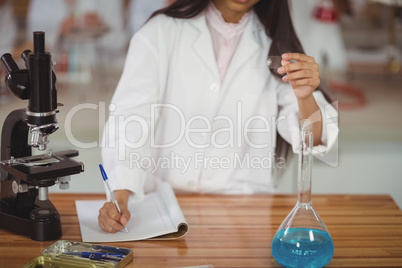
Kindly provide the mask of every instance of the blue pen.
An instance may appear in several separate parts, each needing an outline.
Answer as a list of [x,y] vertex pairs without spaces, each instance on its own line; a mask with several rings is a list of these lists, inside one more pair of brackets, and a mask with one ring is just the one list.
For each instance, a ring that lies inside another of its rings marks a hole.
[[88,258],[92,260],[108,260],[121,261],[123,257],[123,255],[121,254],[105,253],[95,252],[82,252],[81,256],[85,258]]
[[[118,212],[121,216],[122,213],[117,201],[116,200],[113,192],[110,187],[108,182],[108,178],[106,173],[102,165],[100,163],[99,166],[103,179],[104,180],[110,195],[110,197]],[[125,233],[126,232],[128,232],[128,230],[126,226],[124,226]]]
[[92,252],[63,252],[63,254],[68,255],[76,256],[78,257],[87,258],[93,260],[107,260],[120,261],[125,257],[123,254],[117,253],[112,253]]

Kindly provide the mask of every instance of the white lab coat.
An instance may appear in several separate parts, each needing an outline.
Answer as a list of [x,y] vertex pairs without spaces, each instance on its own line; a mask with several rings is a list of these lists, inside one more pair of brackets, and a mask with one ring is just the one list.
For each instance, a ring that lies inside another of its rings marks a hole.
[[[141,197],[145,191],[151,190],[158,180],[168,181],[177,192],[226,193],[242,193],[273,192],[272,168],[275,164],[268,159],[274,157],[277,127],[281,135],[297,150],[299,138],[297,107],[296,98],[290,85],[273,76],[265,66],[270,41],[256,15],[252,15],[222,82],[220,78],[214,55],[211,37],[203,14],[191,19],[176,19],[161,15],[156,16],[137,32],[132,38],[123,73],[113,97],[109,121],[105,128],[102,155],[104,164],[114,189],[129,189]],[[338,131],[337,124],[326,125],[324,121],[322,143],[328,146],[335,143]],[[324,114],[330,112],[332,118],[336,113],[319,92],[314,95]],[[185,160],[189,163],[186,169]],[[277,126],[277,118],[281,118]],[[161,104],[165,107],[155,107]]]

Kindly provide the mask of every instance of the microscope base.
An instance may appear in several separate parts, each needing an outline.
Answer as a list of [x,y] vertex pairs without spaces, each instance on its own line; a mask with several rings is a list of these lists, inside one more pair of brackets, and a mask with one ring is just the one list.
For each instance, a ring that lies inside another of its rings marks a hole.
[[29,237],[33,240],[40,241],[49,241],[58,239],[62,236],[60,218],[59,214],[53,205],[49,200],[45,201],[38,201],[38,198],[35,203],[35,209],[31,211],[28,218],[18,216],[10,214],[0,211],[0,229],[6,230],[20,235]]

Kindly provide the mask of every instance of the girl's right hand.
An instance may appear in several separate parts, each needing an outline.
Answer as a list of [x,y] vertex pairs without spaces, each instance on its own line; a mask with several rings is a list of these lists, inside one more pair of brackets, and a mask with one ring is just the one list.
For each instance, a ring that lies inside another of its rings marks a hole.
[[118,212],[115,206],[112,202],[106,202],[100,210],[99,209],[98,223],[101,229],[107,232],[111,233],[115,233],[123,229],[127,224],[131,217],[131,213],[128,209],[128,199],[131,191],[125,190],[119,190],[114,192],[117,201],[121,210],[121,216]]

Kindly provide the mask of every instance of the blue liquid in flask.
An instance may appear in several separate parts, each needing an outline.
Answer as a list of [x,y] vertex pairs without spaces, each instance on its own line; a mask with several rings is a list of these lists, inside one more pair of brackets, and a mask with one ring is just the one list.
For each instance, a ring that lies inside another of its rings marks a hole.
[[334,253],[334,246],[333,241],[329,233],[321,230],[305,228],[292,228],[288,229],[284,229],[277,232],[272,243],[272,253],[276,261],[281,265],[285,267],[301,267],[306,268],[323,267],[329,263]]

